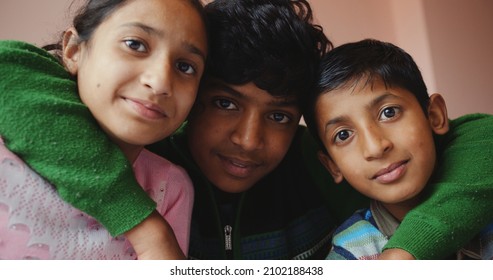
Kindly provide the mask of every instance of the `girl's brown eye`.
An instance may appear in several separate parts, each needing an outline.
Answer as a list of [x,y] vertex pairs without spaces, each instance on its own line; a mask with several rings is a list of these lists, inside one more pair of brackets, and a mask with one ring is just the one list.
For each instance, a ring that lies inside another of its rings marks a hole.
[[141,52],[145,52],[147,50],[144,44],[137,40],[125,40],[125,44],[131,49],[135,51]]

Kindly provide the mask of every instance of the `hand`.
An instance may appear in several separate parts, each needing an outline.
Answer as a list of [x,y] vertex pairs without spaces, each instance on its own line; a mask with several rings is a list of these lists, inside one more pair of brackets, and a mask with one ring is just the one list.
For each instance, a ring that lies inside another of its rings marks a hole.
[[173,231],[169,224],[165,220],[156,210],[152,214],[135,227],[124,234],[132,245],[136,253],[139,260],[171,260],[184,259],[186,258],[179,246]]
[[383,252],[379,257],[378,260],[415,260],[414,256],[402,249],[394,248],[392,249],[388,249],[384,251]]

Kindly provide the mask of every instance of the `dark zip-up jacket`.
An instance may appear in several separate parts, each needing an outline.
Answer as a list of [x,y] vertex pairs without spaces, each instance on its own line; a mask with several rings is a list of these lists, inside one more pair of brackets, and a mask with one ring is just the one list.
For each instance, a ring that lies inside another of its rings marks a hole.
[[[195,187],[195,200],[192,218],[189,257],[199,259],[324,259],[329,250],[331,234],[336,225],[361,205],[365,205],[368,201],[348,187],[336,186],[342,192],[334,197],[343,197],[347,204],[342,200],[327,202],[329,194],[327,186],[332,179],[315,157],[316,146],[311,142],[305,127],[300,126],[287,155],[277,168],[247,191],[237,195],[220,193],[202,174],[194,163],[186,145],[186,133],[184,127],[170,138],[152,146],[151,150],[184,167],[189,173]],[[325,182],[324,186],[319,185],[312,178],[319,178],[318,183]],[[320,176],[312,176],[316,173]]]

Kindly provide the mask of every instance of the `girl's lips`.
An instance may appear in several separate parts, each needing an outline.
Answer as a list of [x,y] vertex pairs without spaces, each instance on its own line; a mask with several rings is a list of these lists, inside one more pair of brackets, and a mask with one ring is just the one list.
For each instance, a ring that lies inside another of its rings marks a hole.
[[226,172],[235,177],[242,178],[246,178],[250,176],[258,165],[258,164],[252,161],[246,160],[242,160],[229,157],[220,155],[218,155],[219,158]]
[[382,169],[373,176],[372,179],[375,180],[380,183],[385,184],[391,183],[398,180],[399,179],[403,176],[407,168],[407,165],[408,161],[406,160],[407,161],[402,161],[397,163],[391,164],[389,167]]
[[138,114],[144,118],[150,119],[154,120],[164,118],[166,117],[166,113],[156,104],[148,101],[130,98],[124,98]]

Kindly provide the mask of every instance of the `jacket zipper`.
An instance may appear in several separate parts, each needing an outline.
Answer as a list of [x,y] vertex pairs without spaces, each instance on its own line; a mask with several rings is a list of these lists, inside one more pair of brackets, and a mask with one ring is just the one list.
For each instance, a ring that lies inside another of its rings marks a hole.
[[226,225],[224,228],[225,242],[225,246],[226,254],[228,258],[232,258],[232,228],[230,225]]

